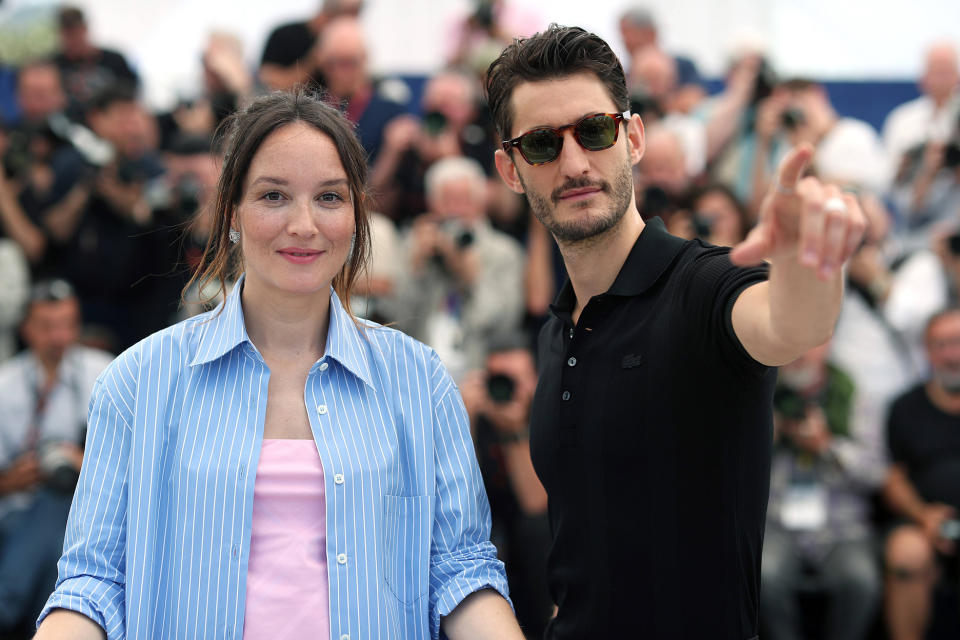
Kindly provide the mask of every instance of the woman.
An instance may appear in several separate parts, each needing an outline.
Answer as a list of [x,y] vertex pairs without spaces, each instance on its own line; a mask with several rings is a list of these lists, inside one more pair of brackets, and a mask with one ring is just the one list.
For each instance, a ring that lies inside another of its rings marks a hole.
[[432,350],[393,330],[365,325],[349,312],[349,293],[365,261],[369,239],[364,196],[365,156],[348,123],[334,110],[307,95],[275,93],[260,99],[230,121],[210,243],[197,280],[227,282],[235,253],[244,273],[222,307],[154,334],[119,357],[98,382],[91,403],[86,460],[71,512],[57,586],[44,611],[38,638],[139,638],[438,638],[441,626],[450,638],[523,638],[506,601],[503,571],[488,540],[489,514],[459,394]]

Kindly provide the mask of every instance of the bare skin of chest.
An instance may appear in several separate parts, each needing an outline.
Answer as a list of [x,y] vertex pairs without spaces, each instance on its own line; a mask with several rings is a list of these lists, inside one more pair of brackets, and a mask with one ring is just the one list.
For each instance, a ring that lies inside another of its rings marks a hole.
[[264,439],[313,439],[304,398],[304,391],[310,363],[270,362],[270,375],[264,433]]

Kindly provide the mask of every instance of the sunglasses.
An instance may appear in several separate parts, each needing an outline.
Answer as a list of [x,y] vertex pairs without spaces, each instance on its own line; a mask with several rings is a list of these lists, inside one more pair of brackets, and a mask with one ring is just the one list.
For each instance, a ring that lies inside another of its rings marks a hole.
[[620,128],[620,123],[630,118],[630,111],[619,113],[600,113],[588,115],[574,123],[556,128],[545,127],[534,129],[510,140],[501,141],[503,150],[508,153],[513,147],[517,148],[526,162],[531,165],[539,165],[555,161],[560,154],[563,144],[563,133],[569,129],[573,130],[574,137],[580,146],[590,151],[599,151],[612,147],[617,141]]

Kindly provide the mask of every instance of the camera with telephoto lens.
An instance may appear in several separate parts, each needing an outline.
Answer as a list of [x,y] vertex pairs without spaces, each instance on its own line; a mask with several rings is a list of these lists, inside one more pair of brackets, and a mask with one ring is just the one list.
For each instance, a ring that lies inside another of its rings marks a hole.
[[487,376],[487,391],[490,398],[495,404],[507,404],[513,399],[515,392],[516,384],[513,378],[504,374],[495,374]]
[[[455,219],[448,219],[439,225],[441,232],[451,238],[457,251],[461,251],[471,246],[475,239],[473,232]],[[443,255],[438,252],[431,256],[431,261],[438,267],[445,270],[446,266]]]
[[784,110],[781,116],[781,124],[783,128],[789,131],[794,130],[806,122],[806,117],[803,111],[798,108],[789,108]]
[[53,440],[40,443],[37,448],[37,458],[40,471],[45,486],[60,493],[71,494],[75,489],[79,476],[79,472],[73,464],[73,446],[68,442]]

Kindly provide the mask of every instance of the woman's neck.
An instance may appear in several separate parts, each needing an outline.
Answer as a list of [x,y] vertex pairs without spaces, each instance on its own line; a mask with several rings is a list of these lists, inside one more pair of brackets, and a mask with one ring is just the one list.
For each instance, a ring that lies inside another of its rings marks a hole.
[[245,326],[251,341],[265,357],[269,354],[285,358],[302,358],[319,359],[324,354],[329,323],[330,297],[328,290],[309,295],[279,295],[256,288],[245,282],[241,297]]

